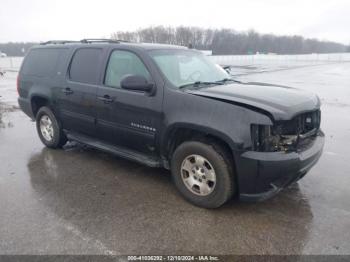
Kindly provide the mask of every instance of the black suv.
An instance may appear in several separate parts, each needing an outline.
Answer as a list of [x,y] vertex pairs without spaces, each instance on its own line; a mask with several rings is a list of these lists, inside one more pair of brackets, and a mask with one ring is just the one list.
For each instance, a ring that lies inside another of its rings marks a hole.
[[317,95],[289,87],[258,83],[245,83],[232,79],[226,71],[200,52],[183,47],[166,45],[137,43],[107,40],[83,40],[78,42],[60,41],[51,41],[32,48],[25,58],[18,76],[19,105],[26,114],[35,120],[40,140],[49,148],[60,148],[69,140],[76,141],[152,167],[163,167],[171,170],[174,183],[183,196],[195,205],[210,208],[218,207],[234,196],[247,200],[262,200],[270,197],[285,187],[303,177],[318,160],[321,155],[324,143],[324,135],[320,129],[320,101]]

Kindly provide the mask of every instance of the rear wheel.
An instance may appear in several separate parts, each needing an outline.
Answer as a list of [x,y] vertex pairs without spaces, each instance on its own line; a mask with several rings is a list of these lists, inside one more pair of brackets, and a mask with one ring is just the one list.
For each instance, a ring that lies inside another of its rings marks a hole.
[[41,140],[44,145],[50,148],[59,148],[63,146],[67,141],[67,139],[57,119],[52,111],[49,107],[41,107],[37,113],[36,118],[36,125],[38,134]]
[[175,150],[171,162],[171,166],[172,176],[176,186],[185,199],[198,206],[208,208],[217,208],[223,204],[232,197],[235,188],[231,162],[226,152],[218,145],[194,141],[189,141],[182,144]]

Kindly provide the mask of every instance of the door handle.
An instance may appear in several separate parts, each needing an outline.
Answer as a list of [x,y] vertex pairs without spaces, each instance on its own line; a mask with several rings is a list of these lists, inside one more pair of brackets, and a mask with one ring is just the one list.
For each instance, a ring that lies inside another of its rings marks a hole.
[[67,95],[73,94],[74,92],[71,88],[67,87],[65,88],[63,88],[62,91],[64,93]]
[[98,96],[97,98],[107,104],[110,103],[112,103],[114,100],[114,98],[112,98],[108,95],[103,95],[105,96]]

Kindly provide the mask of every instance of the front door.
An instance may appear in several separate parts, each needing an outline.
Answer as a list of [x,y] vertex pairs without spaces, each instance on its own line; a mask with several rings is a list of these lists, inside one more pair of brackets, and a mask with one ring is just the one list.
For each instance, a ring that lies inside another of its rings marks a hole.
[[120,85],[121,80],[127,75],[141,75],[147,78],[150,82],[154,82],[149,69],[139,55],[131,51],[118,49],[111,51],[107,64],[103,84],[97,89],[97,133],[100,139],[112,144],[145,153],[151,154],[155,154],[156,133],[159,126],[161,115],[161,103],[162,99],[161,90],[159,90],[153,95],[146,92],[134,91],[122,89]]

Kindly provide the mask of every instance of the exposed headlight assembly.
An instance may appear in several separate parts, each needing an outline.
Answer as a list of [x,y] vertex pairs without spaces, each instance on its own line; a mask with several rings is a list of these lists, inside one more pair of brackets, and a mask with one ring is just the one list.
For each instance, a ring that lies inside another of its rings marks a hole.
[[294,150],[298,139],[298,135],[282,135],[282,130],[278,125],[277,127],[269,125],[260,125],[252,124],[251,126],[252,146],[254,151],[266,152],[287,151]]
[[307,112],[299,115],[290,120],[274,122],[274,125],[263,125],[251,124],[252,148],[255,151],[267,152],[286,151],[295,151],[300,143],[306,145],[312,141],[312,137],[316,136],[320,128],[321,114],[320,110],[316,110],[311,112]]

